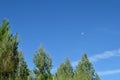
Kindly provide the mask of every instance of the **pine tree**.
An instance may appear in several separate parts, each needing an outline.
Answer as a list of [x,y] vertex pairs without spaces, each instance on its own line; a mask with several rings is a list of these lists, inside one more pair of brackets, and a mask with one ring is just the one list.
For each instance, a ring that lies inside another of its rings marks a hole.
[[61,64],[59,68],[58,68],[56,73],[54,77],[54,80],[74,80],[72,79],[73,77],[73,69],[71,64],[68,58],[66,58],[65,62]]
[[30,70],[29,73],[28,80],[35,80],[35,76],[33,70]]
[[52,61],[50,56],[46,53],[42,47],[40,47],[40,48],[34,56],[34,63],[36,67],[36,70],[35,68],[34,72],[36,76],[36,80],[52,80],[52,75],[50,71],[52,67]]
[[17,73],[16,78],[18,80],[27,80],[29,75],[29,69],[27,68],[27,64],[25,60],[24,59],[23,55],[20,51],[19,56],[19,63],[17,71],[16,75]]
[[93,66],[91,62],[88,60],[87,55],[85,52],[82,57],[82,60],[79,62],[75,72],[74,79],[75,80],[80,80],[78,79],[85,80],[95,80],[95,71]]
[[100,80],[100,78],[98,74],[95,75],[95,80]]
[[7,78],[14,80],[15,78],[15,72],[16,72],[19,60],[18,57],[18,51],[19,53],[18,48],[18,43],[19,43],[17,34],[14,35],[10,33],[10,29],[8,21],[4,20],[3,21],[3,22],[0,28],[0,79],[2,80],[6,79],[5,80],[9,79]]

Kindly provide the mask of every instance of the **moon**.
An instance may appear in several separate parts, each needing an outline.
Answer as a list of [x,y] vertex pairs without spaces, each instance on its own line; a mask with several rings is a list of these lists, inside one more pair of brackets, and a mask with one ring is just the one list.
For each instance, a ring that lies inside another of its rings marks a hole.
[[84,36],[85,34],[85,32],[81,32],[81,36]]

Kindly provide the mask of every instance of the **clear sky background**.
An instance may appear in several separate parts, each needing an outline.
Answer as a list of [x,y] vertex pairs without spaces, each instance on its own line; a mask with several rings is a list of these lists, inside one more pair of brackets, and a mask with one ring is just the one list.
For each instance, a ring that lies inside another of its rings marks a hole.
[[118,0],[58,0],[6,0],[0,0],[0,25],[4,18],[8,19],[10,22],[11,30],[12,34],[17,32],[19,34],[20,40],[19,48],[24,54],[25,59],[27,62],[30,69],[34,68],[33,60],[33,56],[40,46],[40,44],[42,44],[47,52],[52,56],[53,63],[53,67],[52,72],[55,72],[56,67],[58,67],[60,63],[64,61],[66,57],[69,57],[73,66],[75,67],[77,62],[81,59],[81,56],[83,52],[87,53],[89,58],[93,64],[97,73],[99,73],[101,80],[120,80],[120,1]]

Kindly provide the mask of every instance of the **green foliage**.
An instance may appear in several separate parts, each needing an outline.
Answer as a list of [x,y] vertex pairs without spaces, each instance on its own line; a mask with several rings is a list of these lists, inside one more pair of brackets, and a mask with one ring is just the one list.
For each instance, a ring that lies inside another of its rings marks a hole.
[[29,75],[29,69],[27,68],[27,64],[24,60],[23,54],[21,53],[19,53],[19,64],[17,70],[17,71],[16,75],[17,73],[16,78],[18,80],[27,80]]
[[36,76],[36,80],[52,80],[52,76],[50,72],[50,71],[52,67],[52,61],[50,56],[46,53],[42,47],[41,47],[34,56],[34,63],[36,67],[36,70],[35,68],[34,72]]
[[27,73],[29,73],[28,71],[26,62],[24,60],[22,53],[21,54],[18,50],[18,46],[19,42],[18,39],[18,35],[16,34],[14,35],[10,33],[10,29],[9,24],[6,20],[3,20],[3,22],[0,28],[0,80],[27,80],[27,76],[30,75]]
[[74,79],[75,80],[81,79],[84,80],[95,80],[95,71],[93,65],[92,66],[91,61],[90,63],[87,57],[87,55],[85,52],[82,57],[82,60],[79,62],[75,72]]
[[68,58],[66,58],[65,62],[61,64],[59,68],[58,67],[57,72],[54,77],[54,80],[72,80],[73,76],[73,69],[71,64]]
[[29,73],[28,80],[35,80],[35,76],[33,70],[29,70]]
[[3,22],[1,26],[0,27],[0,80],[100,80],[100,78],[97,73],[96,73],[92,64],[88,59],[86,53],[83,54],[82,58],[79,62],[77,67],[76,68],[74,72],[73,69],[69,59],[67,57],[64,63],[60,64],[59,68],[58,68],[56,73],[55,74],[51,74],[52,64],[52,60],[50,56],[46,53],[42,47],[40,47],[34,56],[34,60],[33,60],[35,65],[35,69],[32,71],[31,71],[27,68],[27,64],[25,60],[24,59],[23,54],[19,51],[18,50],[18,46],[19,42],[18,39],[18,35],[16,34],[14,35],[10,33],[10,29],[9,24],[6,20],[3,20]]
[[16,71],[18,64],[19,60],[18,55],[18,42],[19,44],[17,34],[15,35],[10,34],[10,28],[8,24],[10,24],[5,20],[3,20],[2,26],[0,28],[0,66],[1,64],[0,69],[0,76],[2,76],[2,78],[6,79],[10,77],[14,78],[15,77],[14,74]]
[[95,75],[95,80],[100,80],[100,76],[99,78],[98,74]]

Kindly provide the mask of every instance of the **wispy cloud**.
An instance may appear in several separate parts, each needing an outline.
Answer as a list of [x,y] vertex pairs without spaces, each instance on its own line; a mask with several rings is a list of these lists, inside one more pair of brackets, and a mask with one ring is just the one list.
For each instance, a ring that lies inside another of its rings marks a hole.
[[[90,57],[89,58],[90,61],[92,62],[96,62],[103,59],[107,59],[115,56],[120,56],[120,49],[116,49],[118,50],[106,51],[105,52],[95,55],[94,55]],[[79,61],[76,61],[72,62],[73,67],[77,66],[77,65]]]
[[111,70],[98,72],[99,75],[102,76],[111,75],[120,73],[120,69],[115,69],[117,70]]
[[110,58],[116,56],[120,56],[120,49],[116,50],[110,51],[106,51],[100,54],[95,55],[89,58],[90,60],[90,61],[94,62],[98,61],[102,59],[105,59]]

